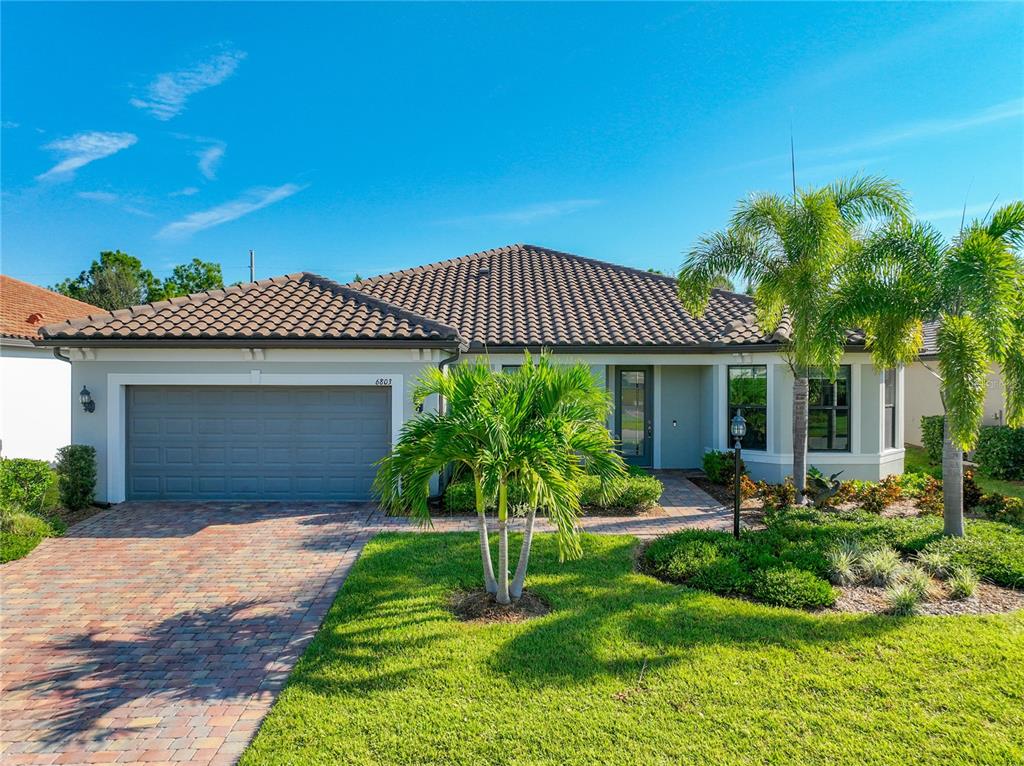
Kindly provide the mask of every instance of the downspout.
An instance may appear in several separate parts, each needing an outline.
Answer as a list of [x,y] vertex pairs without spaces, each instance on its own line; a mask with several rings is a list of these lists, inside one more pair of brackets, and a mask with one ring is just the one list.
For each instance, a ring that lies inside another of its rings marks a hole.
[[71,363],[70,357],[64,356],[60,351],[60,347],[55,346],[52,350],[54,357],[67,363]]

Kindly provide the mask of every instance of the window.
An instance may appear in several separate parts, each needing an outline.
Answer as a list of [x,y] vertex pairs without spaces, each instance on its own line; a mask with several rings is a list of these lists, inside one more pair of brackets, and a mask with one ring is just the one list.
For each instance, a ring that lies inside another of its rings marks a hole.
[[728,405],[725,425],[727,437],[727,444],[732,445],[735,441],[729,433],[730,420],[740,408],[747,424],[747,432],[741,443],[744,449],[767,450],[767,365],[746,365],[744,366],[728,366]]
[[813,375],[809,375],[809,391],[808,448],[812,451],[850,451],[850,366],[845,365],[840,367],[836,380],[832,381],[827,378]]
[[893,449],[897,447],[896,440],[897,426],[896,422],[897,370],[889,369],[884,371],[884,449]]
[[521,365],[512,365],[506,364],[501,366],[501,373],[512,373],[518,371],[521,367]]

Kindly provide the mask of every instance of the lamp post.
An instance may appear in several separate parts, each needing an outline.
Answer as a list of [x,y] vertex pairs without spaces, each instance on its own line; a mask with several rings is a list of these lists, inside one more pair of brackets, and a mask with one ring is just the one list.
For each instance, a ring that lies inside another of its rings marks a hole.
[[734,439],[734,516],[733,533],[735,538],[740,538],[740,507],[741,503],[740,488],[741,442],[746,433],[746,423],[741,409],[737,409],[735,416],[731,419],[730,432]]

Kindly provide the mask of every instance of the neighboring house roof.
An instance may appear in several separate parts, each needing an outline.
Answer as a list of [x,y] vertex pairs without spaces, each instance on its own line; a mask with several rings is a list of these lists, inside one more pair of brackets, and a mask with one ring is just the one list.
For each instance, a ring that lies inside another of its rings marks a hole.
[[923,337],[923,345],[919,355],[922,356],[935,356],[938,352],[937,333],[938,335],[939,324],[938,320],[931,320],[923,323],[922,333]]
[[722,290],[713,290],[704,317],[696,318],[682,308],[674,278],[526,244],[516,244],[350,283],[358,290],[457,327],[474,347],[693,347],[774,344],[787,340],[781,335],[757,327],[752,297]]
[[33,340],[40,338],[39,331],[42,326],[72,318],[104,311],[98,307],[5,275],[0,275],[0,337]]
[[314,274],[297,273],[110,312],[94,313],[87,318],[50,325],[42,329],[42,337],[51,345],[64,341],[100,342],[104,341],[167,342],[215,341],[219,344],[230,343],[288,344],[314,342],[326,345],[384,345],[447,346],[464,343],[456,329],[426,317]]

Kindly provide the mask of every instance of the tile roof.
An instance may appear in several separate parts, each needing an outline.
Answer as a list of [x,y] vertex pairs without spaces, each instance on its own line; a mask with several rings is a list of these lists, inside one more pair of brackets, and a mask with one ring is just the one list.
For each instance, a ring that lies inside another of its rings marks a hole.
[[110,312],[93,313],[89,318],[48,325],[41,331],[45,340],[119,340],[204,341],[317,342],[341,344],[371,341],[447,345],[462,342],[457,329],[314,274],[297,273]]
[[33,340],[39,338],[39,330],[43,325],[104,311],[98,307],[5,275],[0,275],[0,336],[4,337]]
[[923,323],[922,331],[923,339],[923,345],[919,355],[922,356],[935,356],[938,352],[938,347],[937,336],[940,324],[938,320],[931,320]]
[[758,328],[754,315],[753,300],[750,296],[714,289],[704,316],[697,319],[684,310],[678,298],[674,278],[531,245],[517,244],[350,283],[360,291],[456,327],[476,347],[562,346],[663,347],[771,344],[785,341],[785,337]]

